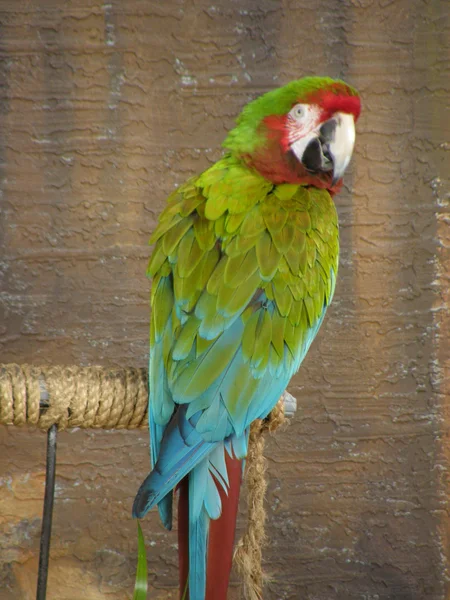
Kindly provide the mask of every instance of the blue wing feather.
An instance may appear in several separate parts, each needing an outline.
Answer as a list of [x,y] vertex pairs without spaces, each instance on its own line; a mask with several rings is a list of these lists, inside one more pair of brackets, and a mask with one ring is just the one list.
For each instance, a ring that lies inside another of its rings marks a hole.
[[[155,415],[155,407],[173,405],[167,383],[167,376],[163,360],[162,347],[163,339],[154,344],[149,363],[149,403],[148,416],[150,436],[150,449],[152,470],[155,466],[160,452],[160,444],[165,430],[170,419],[163,419],[161,410]],[[161,521],[169,531],[172,527],[172,492],[170,492],[161,501],[158,506]],[[171,320],[170,318],[165,328],[171,327]],[[162,402],[154,402],[155,398],[161,398]]]

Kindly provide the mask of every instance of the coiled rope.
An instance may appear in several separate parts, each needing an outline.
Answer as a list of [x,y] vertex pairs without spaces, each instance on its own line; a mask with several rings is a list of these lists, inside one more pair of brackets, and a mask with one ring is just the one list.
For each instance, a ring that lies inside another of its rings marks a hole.
[[[148,378],[147,369],[90,367],[42,367],[29,365],[5,364],[0,366],[0,424],[21,426],[32,425],[47,431],[55,423],[59,430],[73,428],[134,429],[147,427]],[[265,478],[264,433],[272,432],[285,422],[284,404],[281,399],[266,420],[256,420],[251,427],[246,469],[248,516],[247,531],[237,545],[235,553],[235,562],[243,578],[244,594],[248,600],[257,600],[261,598],[264,579],[262,567],[262,550],[264,542],[264,528],[266,517],[264,506],[264,498],[267,486]]]
[[55,423],[59,430],[71,428],[135,429],[147,427],[147,414],[148,392],[147,373],[146,369],[89,367],[61,366],[42,367],[27,365],[8,364],[0,366],[0,423],[11,425],[33,425],[46,431]]

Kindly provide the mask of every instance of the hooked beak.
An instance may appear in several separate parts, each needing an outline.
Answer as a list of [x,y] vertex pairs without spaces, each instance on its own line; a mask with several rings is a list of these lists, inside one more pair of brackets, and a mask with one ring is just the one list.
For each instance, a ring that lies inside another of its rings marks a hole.
[[352,115],[344,113],[336,113],[331,120],[336,122],[336,126],[330,140],[325,142],[328,146],[328,150],[333,164],[333,174],[332,185],[336,184],[338,180],[342,177],[350,161],[352,154],[355,141],[355,130],[354,119]]
[[332,185],[336,184],[343,175],[351,159],[355,140],[355,130],[354,119],[351,114],[338,112],[308,136],[295,142],[291,148],[302,164],[312,173],[333,171]]

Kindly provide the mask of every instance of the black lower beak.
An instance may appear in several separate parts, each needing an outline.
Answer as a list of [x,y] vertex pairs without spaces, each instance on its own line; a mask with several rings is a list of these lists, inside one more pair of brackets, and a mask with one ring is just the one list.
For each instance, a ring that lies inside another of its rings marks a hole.
[[322,145],[320,138],[314,138],[308,144],[303,154],[301,161],[308,171],[313,173],[322,172],[327,172],[333,170],[333,163],[331,157],[328,153],[326,147]]

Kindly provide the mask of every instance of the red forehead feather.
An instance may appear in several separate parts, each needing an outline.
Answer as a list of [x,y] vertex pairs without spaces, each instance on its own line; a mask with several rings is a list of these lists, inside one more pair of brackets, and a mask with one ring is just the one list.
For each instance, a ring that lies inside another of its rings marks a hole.
[[357,120],[360,114],[361,108],[360,98],[358,96],[348,95],[346,88],[336,88],[321,90],[307,97],[308,102],[317,104],[323,108],[325,113],[325,117],[327,118],[336,112],[342,112],[354,115],[355,121]]

